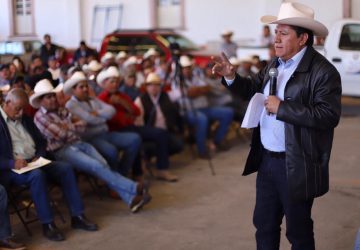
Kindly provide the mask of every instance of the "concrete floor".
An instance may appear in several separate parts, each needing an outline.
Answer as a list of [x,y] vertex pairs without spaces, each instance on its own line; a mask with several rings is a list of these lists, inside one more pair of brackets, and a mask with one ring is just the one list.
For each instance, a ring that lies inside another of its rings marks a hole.
[[[214,157],[213,162],[216,172],[216,176],[211,176],[207,161],[201,160],[193,160],[189,151],[172,159],[172,170],[181,177],[179,183],[166,183],[153,180],[151,190],[153,201],[138,214],[130,214],[124,204],[120,201],[106,197],[101,201],[94,194],[90,192],[88,186],[82,185],[87,216],[98,223],[100,227],[100,231],[94,233],[71,230],[68,217],[65,224],[56,219],[58,225],[66,235],[66,241],[58,243],[49,241],[42,237],[40,224],[36,222],[30,225],[34,233],[33,237],[28,237],[22,225],[13,217],[13,228],[17,239],[27,244],[30,249],[95,249],[110,250],[114,249],[131,250],[140,249],[162,250],[169,249],[173,250],[232,249],[248,250],[256,249],[254,235],[255,231],[252,222],[252,215],[255,202],[255,174],[244,178],[241,174],[248,150],[249,141],[244,138],[232,137],[230,142],[234,145],[230,151],[218,154]],[[353,249],[356,236],[360,226],[360,169],[358,165],[360,161],[360,119],[357,115],[358,109],[351,107],[351,101],[336,131],[331,164],[331,171],[330,192],[323,197],[316,200],[314,204],[313,213],[315,228],[316,245],[318,250],[346,250]],[[291,249],[283,231],[280,249]],[[61,205],[64,215],[68,214],[65,207]],[[358,106],[358,100],[354,105]]]

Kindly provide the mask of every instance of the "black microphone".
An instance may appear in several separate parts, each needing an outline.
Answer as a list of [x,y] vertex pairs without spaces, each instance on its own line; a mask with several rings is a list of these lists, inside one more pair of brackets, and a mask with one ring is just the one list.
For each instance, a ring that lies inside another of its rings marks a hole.
[[269,70],[270,82],[269,91],[269,95],[273,95],[276,96],[277,86],[277,82],[278,70],[276,68],[272,68]]

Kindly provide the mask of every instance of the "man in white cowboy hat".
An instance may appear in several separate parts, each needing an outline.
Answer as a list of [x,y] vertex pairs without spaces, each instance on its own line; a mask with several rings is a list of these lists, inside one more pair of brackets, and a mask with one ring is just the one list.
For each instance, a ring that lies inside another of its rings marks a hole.
[[[108,126],[106,122],[114,116],[116,111],[115,111],[114,107],[106,103],[95,97],[90,97],[88,82],[83,72],[77,72],[64,83],[64,93],[72,97],[66,104],[66,108],[73,114],[79,117],[86,122],[86,129],[81,135],[82,140],[88,142],[96,148],[105,158],[111,167],[122,175],[127,176],[132,168],[133,168],[133,175],[140,179],[142,175],[141,170],[141,164],[133,167],[135,157],[139,157],[139,151],[141,144],[141,138],[135,133],[125,132],[123,133],[116,131],[109,132]],[[119,151],[122,150],[123,155],[119,159]]]
[[82,67],[82,69],[86,76],[88,80],[89,87],[91,88],[90,91],[94,93],[93,94],[96,96],[103,90],[98,85],[96,81],[96,78],[102,68],[102,65],[96,60],[91,60],[90,62]]
[[101,64],[102,64],[104,68],[106,68],[114,64],[115,62],[115,55],[111,52],[106,52],[101,58]]
[[97,225],[88,221],[84,214],[84,208],[72,167],[67,162],[53,161],[48,165],[20,174],[13,172],[12,169],[20,169],[27,166],[27,163],[32,161],[40,157],[48,157],[46,150],[46,142],[36,127],[31,117],[23,115],[23,110],[28,103],[28,97],[24,90],[20,89],[14,89],[9,92],[4,103],[0,109],[0,135],[2,139],[0,143],[0,183],[6,187],[10,185],[25,185],[29,186],[34,203],[38,218],[42,224],[44,236],[53,241],[61,241],[65,239],[64,235],[55,225],[52,211],[47,191],[47,187],[46,178],[60,184],[67,202],[72,218],[72,227],[90,231],[97,231]]
[[128,57],[128,55],[125,51],[122,51],[118,52],[118,53],[115,58],[116,62],[117,65],[121,75],[124,75],[125,73],[125,68],[124,64]]
[[[260,125],[254,129],[251,147],[243,175],[247,175],[258,171],[257,182],[256,204],[254,214],[254,224],[256,228],[256,238],[258,249],[279,249],[280,233],[280,225],[285,214],[287,230],[286,235],[294,250],[314,250],[315,246],[311,213],[314,198],[324,195],[329,189],[329,162],[334,133],[334,129],[339,122],[341,110],[341,78],[335,67],[313,48],[314,35],[325,36],[329,33],[324,25],[314,19],[314,11],[308,6],[293,2],[282,2],[278,16],[262,16],[261,21],[266,24],[276,24],[274,45],[276,56],[270,63],[253,78],[243,78],[236,74],[225,56],[216,59],[216,64],[213,68],[213,72],[224,76],[223,83],[231,90],[248,99],[258,92],[263,93],[266,97],[262,114],[260,118]],[[270,81],[269,72],[278,71],[276,93],[269,94]]]
[[104,90],[98,97],[103,101],[115,107],[117,113],[107,122],[111,131],[134,132],[141,136],[143,142],[148,142],[155,143],[157,148],[156,155],[157,178],[165,181],[174,182],[178,180],[178,177],[169,171],[170,164],[168,151],[169,133],[165,130],[149,126],[136,126],[135,120],[140,114],[140,110],[127,95],[119,91],[119,86],[120,82],[119,73],[116,67],[109,67],[107,70],[100,73],[97,79],[99,84]]
[[144,205],[150,201],[151,197],[147,191],[148,187],[142,184],[133,181],[112,170],[106,161],[94,147],[88,143],[84,142],[80,140],[79,133],[83,132],[86,127],[86,123],[82,120],[71,116],[67,109],[60,108],[56,98],[55,91],[48,80],[42,80],[35,85],[34,93],[30,98],[30,104],[35,108],[39,108],[34,118],[34,122],[40,131],[47,140],[47,150],[57,159],[71,163],[77,169],[102,179],[112,190],[116,192],[129,207],[131,212],[135,213]]
[[237,49],[238,47],[236,43],[232,41],[233,32],[229,30],[224,30],[221,35],[223,40],[220,47],[220,51],[224,53],[228,58],[237,56]]

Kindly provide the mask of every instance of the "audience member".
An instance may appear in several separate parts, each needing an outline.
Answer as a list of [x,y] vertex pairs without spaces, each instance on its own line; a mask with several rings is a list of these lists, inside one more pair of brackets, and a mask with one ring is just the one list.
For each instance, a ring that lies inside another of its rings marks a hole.
[[140,94],[140,90],[135,86],[137,78],[136,72],[132,71],[128,72],[126,72],[125,76],[120,87],[119,86],[119,91],[126,94],[127,95],[134,101]]
[[79,58],[84,58],[88,59],[90,57],[88,56],[93,56],[97,57],[97,51],[87,46],[86,42],[83,39],[80,43],[79,48],[78,47],[75,51],[73,60],[74,62],[78,62]]
[[210,93],[211,87],[204,82],[204,80],[193,74],[192,65],[193,67],[193,62],[188,56],[181,56],[179,61],[181,68],[181,73],[183,77],[183,82],[174,82],[170,94],[173,101],[177,101],[181,108],[182,113],[189,124],[195,128],[195,136],[198,152],[200,158],[207,159],[210,155],[206,142],[210,120],[217,121],[219,122],[219,126],[217,130],[213,141],[209,142],[209,148],[223,150],[227,149],[227,145],[223,142],[233,118],[233,109],[226,107],[210,107],[207,96]]
[[157,162],[157,177],[160,179],[172,182],[173,181],[177,181],[178,177],[173,174],[169,171],[169,156],[168,152],[169,148],[168,144],[169,140],[169,135],[167,131],[149,126],[135,126],[134,122],[136,117],[140,115],[140,110],[133,102],[130,97],[124,94],[119,91],[120,77],[119,72],[116,67],[111,67],[106,70],[101,72],[98,76],[97,81],[104,91],[99,96],[100,99],[105,102],[114,106],[116,110],[116,114],[108,123],[110,131],[135,132],[139,134],[144,142],[148,142],[155,143],[157,148],[156,156]]
[[2,184],[9,185],[28,185],[33,199],[37,215],[43,226],[43,232],[44,236],[51,240],[57,241],[61,241],[65,239],[63,234],[55,225],[47,191],[47,185],[45,177],[47,177],[53,181],[59,183],[62,189],[72,217],[71,222],[72,227],[89,231],[97,231],[97,225],[88,221],[84,214],[84,209],[72,167],[65,162],[53,161],[49,164],[43,167],[22,174],[18,174],[12,171],[12,169],[20,169],[26,167],[28,162],[34,161],[40,157],[47,157],[46,152],[46,143],[30,117],[23,115],[23,109],[28,103],[28,97],[23,89],[13,89],[8,94],[3,104],[0,109],[0,120],[1,126],[0,131],[0,135],[2,139],[0,143],[0,167],[2,173],[0,177]]
[[[135,103],[140,108],[140,116],[136,119],[136,124],[142,126],[146,125],[162,129],[169,131],[169,153],[170,155],[182,152],[184,145],[182,138],[182,127],[180,126],[181,122],[179,111],[176,105],[170,101],[168,94],[162,91],[162,82],[159,76],[155,73],[150,73],[147,77],[145,82],[146,88],[146,92],[140,96],[136,98]],[[156,148],[148,146],[146,154],[151,156],[156,154]]]
[[274,37],[272,33],[269,25],[264,25],[262,30],[262,34],[260,38],[260,46],[266,47],[273,46],[274,42]]
[[223,41],[220,48],[222,53],[223,51],[228,58],[237,56],[237,48],[238,48],[237,44],[232,41],[233,32],[229,30],[225,30],[221,35],[222,35]]
[[43,38],[44,38],[44,42],[40,49],[40,57],[45,67],[46,65],[47,67],[47,63],[50,56],[54,56],[55,58],[57,57],[57,53],[61,48],[61,47],[53,43],[52,44],[51,37],[49,34],[45,34]]
[[34,121],[38,128],[47,140],[47,149],[56,159],[65,161],[70,163],[77,169],[102,179],[112,190],[116,192],[129,207],[132,213],[136,212],[151,200],[151,196],[147,193],[147,186],[130,180],[111,169],[107,162],[93,146],[80,140],[78,133],[83,132],[87,124],[82,120],[70,115],[67,109],[59,107],[56,97],[54,89],[49,81],[45,79],[37,83],[34,89],[34,93],[30,98],[30,104],[35,108],[39,108],[38,112],[35,114]]
[[[77,72],[65,82],[64,89],[64,93],[71,96],[71,98],[66,104],[66,108],[73,114],[79,117],[86,122],[86,130],[81,134],[81,138],[94,146],[105,158],[111,167],[124,176],[128,175],[135,161],[135,157],[139,157],[139,151],[141,144],[141,139],[136,133],[124,132],[123,133],[114,131],[110,132],[106,122],[113,117],[116,111],[114,107],[106,103],[95,97],[90,97],[88,85],[85,75],[81,72]],[[141,163],[134,170],[134,175],[141,178]],[[122,150],[123,152],[121,159],[119,159],[119,151]]]

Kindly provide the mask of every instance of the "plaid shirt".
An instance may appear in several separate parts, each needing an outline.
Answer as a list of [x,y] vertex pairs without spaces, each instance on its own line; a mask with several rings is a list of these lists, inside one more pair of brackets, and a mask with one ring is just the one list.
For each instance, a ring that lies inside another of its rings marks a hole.
[[67,109],[61,108],[54,112],[49,112],[45,109],[42,106],[37,112],[34,117],[34,121],[37,127],[47,140],[47,151],[54,151],[66,145],[74,142],[80,140],[78,133],[84,132],[85,126],[79,126],[74,124],[71,119],[71,116]]

